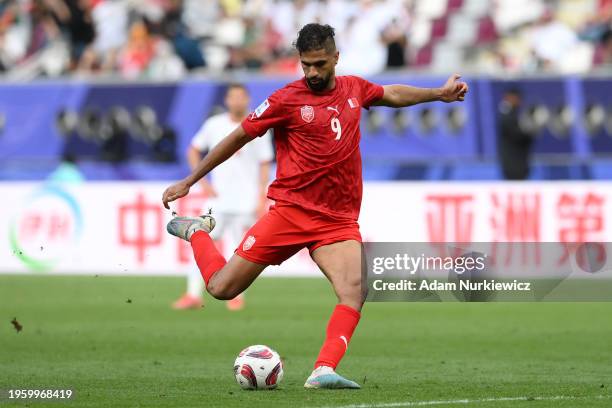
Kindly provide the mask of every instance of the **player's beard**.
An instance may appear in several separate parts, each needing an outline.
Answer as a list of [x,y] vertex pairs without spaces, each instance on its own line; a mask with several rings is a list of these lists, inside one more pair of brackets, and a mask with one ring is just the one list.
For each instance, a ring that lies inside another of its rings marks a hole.
[[330,79],[330,77],[326,77],[328,78],[317,78],[318,82],[313,83],[311,79],[307,78],[306,79],[307,82],[309,87],[312,91],[318,92],[322,91],[326,89],[329,83]]

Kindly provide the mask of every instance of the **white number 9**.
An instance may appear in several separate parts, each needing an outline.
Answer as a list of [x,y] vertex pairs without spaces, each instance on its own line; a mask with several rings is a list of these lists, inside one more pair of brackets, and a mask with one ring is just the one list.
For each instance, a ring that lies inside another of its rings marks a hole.
[[342,132],[340,121],[339,122],[338,118],[332,118],[331,123],[331,128],[333,132],[337,134],[335,140],[340,140]]

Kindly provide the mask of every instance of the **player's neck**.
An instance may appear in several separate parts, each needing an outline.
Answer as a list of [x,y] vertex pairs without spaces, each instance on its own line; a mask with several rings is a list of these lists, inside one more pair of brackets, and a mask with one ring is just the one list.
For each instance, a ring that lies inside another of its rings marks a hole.
[[229,116],[231,121],[235,123],[240,123],[247,117],[247,113],[245,111],[244,113],[242,112],[236,113],[228,112]]
[[335,89],[336,85],[336,80],[335,76],[332,76],[329,81],[328,85],[327,86],[324,90],[325,92],[330,91],[334,89]]

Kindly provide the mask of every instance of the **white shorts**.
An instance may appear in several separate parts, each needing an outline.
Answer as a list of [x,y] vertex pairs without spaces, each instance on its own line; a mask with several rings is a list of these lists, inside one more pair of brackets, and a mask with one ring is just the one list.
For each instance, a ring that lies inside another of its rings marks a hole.
[[210,234],[213,239],[221,242],[223,256],[228,260],[234,253],[236,249],[241,242],[244,235],[255,222],[255,218],[254,214],[213,213],[216,222],[216,226]]

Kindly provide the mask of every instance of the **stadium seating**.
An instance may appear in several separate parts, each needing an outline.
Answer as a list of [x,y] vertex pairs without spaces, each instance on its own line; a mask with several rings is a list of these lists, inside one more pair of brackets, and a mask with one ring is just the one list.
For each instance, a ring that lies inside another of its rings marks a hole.
[[[126,38],[125,43],[114,50],[120,55],[115,64],[96,63],[91,54],[86,51],[90,45],[108,39],[95,37],[74,37],[69,24],[59,24],[56,31],[63,34],[36,39],[28,33],[36,28],[38,13],[55,14],[54,8],[45,9],[45,2],[38,2],[28,9],[28,0],[24,0],[22,7],[0,6],[0,13],[6,26],[7,41],[0,46],[0,70],[6,70],[10,77],[26,79],[38,76],[55,76],[74,71],[91,75],[114,72],[124,75],[162,79],[169,71],[160,74],[159,66],[174,65],[174,77],[182,75],[185,69],[207,72],[223,72],[228,69],[260,68],[267,72],[277,70],[295,71],[297,65],[279,64],[288,57],[296,59],[291,46],[298,26],[312,20],[319,20],[336,26],[341,51],[349,34],[347,22],[355,16],[368,15],[383,29],[390,26],[405,31],[404,47],[406,67],[427,68],[431,71],[448,72],[446,44],[453,44],[458,50],[452,59],[477,70],[489,70],[492,64],[490,50],[498,57],[493,65],[497,71],[530,72],[535,67],[553,72],[583,73],[592,70],[601,61],[612,61],[603,42],[605,32],[610,30],[610,2],[594,0],[564,0],[550,3],[543,0],[443,0],[411,1],[381,0],[370,2],[339,0],[324,2],[309,0],[303,2],[248,0],[232,2],[208,1],[161,2],[153,0],[115,0],[130,12],[130,18],[113,29],[117,38]],[[542,64],[537,54],[532,53],[534,29],[554,23],[573,32],[579,43],[575,50],[568,50],[568,57],[551,65]],[[146,23],[145,40],[153,51],[139,68],[125,70],[123,55],[129,55],[134,30],[144,19]],[[90,26],[91,32],[109,33],[106,23],[96,21]],[[521,53],[503,45],[508,42],[526,49]],[[98,1],[96,7],[112,7],[107,1]],[[253,57],[252,48],[257,47],[257,56]],[[56,19],[45,24],[58,24]]]

